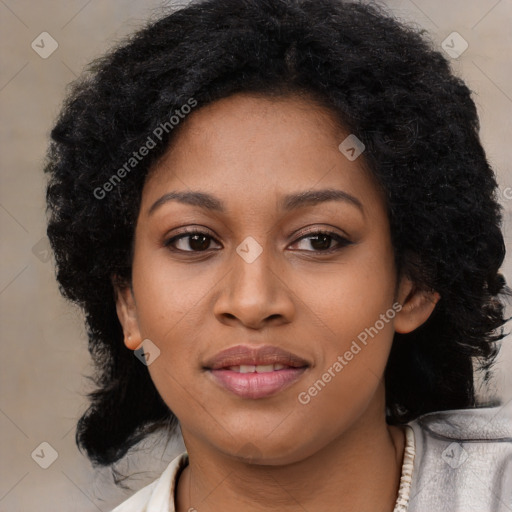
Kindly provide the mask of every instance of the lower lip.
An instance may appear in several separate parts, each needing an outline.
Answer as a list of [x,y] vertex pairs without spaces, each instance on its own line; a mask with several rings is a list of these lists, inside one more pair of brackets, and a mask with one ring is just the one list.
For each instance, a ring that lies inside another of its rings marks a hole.
[[295,382],[299,379],[306,369],[306,367],[301,368],[289,368],[263,373],[251,372],[253,373],[241,373],[225,369],[209,370],[217,382],[230,391],[243,398],[256,399],[268,397],[291,386]]

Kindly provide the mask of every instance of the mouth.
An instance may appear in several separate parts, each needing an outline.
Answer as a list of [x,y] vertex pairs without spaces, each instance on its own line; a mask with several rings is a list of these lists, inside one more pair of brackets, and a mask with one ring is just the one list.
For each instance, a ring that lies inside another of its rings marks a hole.
[[300,379],[310,365],[307,361],[294,354],[277,347],[267,346],[257,348],[239,345],[220,352],[205,365],[204,369],[208,371],[214,382],[222,388],[242,398],[249,399],[259,399],[269,397],[287,389]]
[[286,365],[280,364],[263,364],[255,365],[248,364],[244,365],[229,366],[227,369],[234,372],[247,374],[248,373],[267,373],[284,369],[291,368],[291,367]]

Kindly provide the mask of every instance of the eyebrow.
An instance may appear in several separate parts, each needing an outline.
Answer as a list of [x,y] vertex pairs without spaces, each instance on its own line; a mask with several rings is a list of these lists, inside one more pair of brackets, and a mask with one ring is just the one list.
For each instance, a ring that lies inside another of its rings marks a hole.
[[[364,209],[362,203],[355,197],[339,189],[322,189],[318,190],[312,190],[286,195],[281,199],[280,206],[283,210],[288,211],[329,201],[337,201],[349,203],[357,207],[364,215]],[[148,210],[149,216],[165,203],[175,200],[181,203],[199,207],[209,210],[224,213],[227,209],[221,200],[210,194],[197,191],[185,191],[181,192],[171,192],[167,193],[158,199]]]

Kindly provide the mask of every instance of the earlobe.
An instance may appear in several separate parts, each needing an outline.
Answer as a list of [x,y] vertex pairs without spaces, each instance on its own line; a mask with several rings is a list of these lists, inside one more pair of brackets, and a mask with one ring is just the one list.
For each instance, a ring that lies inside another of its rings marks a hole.
[[441,297],[438,292],[417,289],[415,285],[408,278],[404,278],[401,283],[398,298],[402,308],[395,317],[394,326],[396,332],[405,334],[413,331],[427,321]]
[[116,307],[117,315],[122,327],[124,335],[124,342],[127,348],[134,350],[138,349],[142,342],[141,336],[138,323],[136,311],[136,306],[132,290],[129,286],[121,286],[113,281],[116,300]]

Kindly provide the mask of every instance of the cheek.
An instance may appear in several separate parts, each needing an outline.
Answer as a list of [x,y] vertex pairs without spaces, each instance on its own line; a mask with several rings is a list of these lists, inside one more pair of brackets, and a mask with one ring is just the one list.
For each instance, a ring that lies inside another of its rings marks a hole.
[[[311,329],[311,342],[317,344],[316,357],[316,364],[297,397],[299,403],[308,407],[312,420],[317,416],[324,420],[337,410],[344,418],[355,417],[366,407],[373,397],[376,390],[383,381],[383,377],[394,335],[393,322],[395,311],[392,307],[392,301],[384,301],[376,289],[372,291],[379,299],[373,299],[372,294],[364,293],[364,288],[346,287],[347,295],[332,297],[332,301],[337,301],[333,309],[331,301],[313,316],[319,329]],[[361,293],[356,299],[350,300],[350,292]]]
[[170,261],[165,248],[141,247],[136,254],[133,266],[133,284],[137,301],[137,310],[139,325],[144,336],[157,339],[163,342],[166,338],[190,323],[197,325],[199,313],[208,290],[212,289],[218,279],[204,264],[180,264]]
[[[385,286],[386,278],[378,286],[375,279],[363,279],[360,274],[343,279],[343,287],[335,286],[336,292],[323,299],[323,308],[318,308],[316,317],[322,319],[318,323],[321,327],[317,337],[319,348],[316,352],[318,364],[312,369],[311,374],[304,382],[296,397],[299,409],[312,429],[327,429],[332,435],[349,427],[354,420],[360,417],[375,400],[377,391],[384,383],[384,374],[394,335],[393,320],[396,313],[392,307],[393,301],[392,287]],[[320,293],[317,300],[322,300]]]
[[[341,350],[367,328],[371,328],[393,304],[395,288],[395,274],[392,250],[382,241],[354,251],[339,263],[320,266],[313,272],[296,272],[290,287],[300,299],[299,304],[303,303],[306,307],[298,306],[303,310],[302,327],[311,326],[312,334],[316,333],[318,337],[323,337],[325,346],[334,349]],[[393,338],[392,322],[386,322],[383,327],[379,321],[379,330],[384,338]],[[394,315],[391,310],[391,321]]]
[[188,271],[184,272],[180,265],[165,265],[165,256],[159,251],[152,252],[141,249],[134,260],[133,271],[133,285],[137,302],[137,317],[141,338],[151,340],[159,351],[159,356],[147,367],[152,379],[160,394],[170,408],[179,410],[179,406],[176,402],[184,395],[183,387],[189,387],[187,381],[196,369],[198,357],[195,348],[200,346],[197,340],[201,338],[201,327],[204,323],[202,318],[201,307],[208,286],[212,286],[206,276]]
[[392,250],[383,238],[380,242],[366,248],[340,264],[312,275],[303,274],[296,290],[307,304],[305,310],[308,320],[303,324],[305,328],[302,332],[318,345],[316,352],[317,363],[305,388],[302,403],[309,403],[314,414],[329,415],[333,407],[357,408],[366,405],[382,381],[394,334],[393,322],[396,312],[393,308],[395,284],[395,274]]

